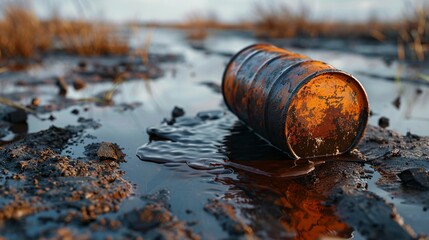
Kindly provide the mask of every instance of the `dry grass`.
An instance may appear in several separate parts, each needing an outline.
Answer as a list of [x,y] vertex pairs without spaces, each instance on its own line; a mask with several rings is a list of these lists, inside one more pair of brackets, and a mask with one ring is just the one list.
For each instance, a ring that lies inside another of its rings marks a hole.
[[406,59],[415,59],[419,61],[425,61],[429,52],[429,3],[421,1],[412,6],[406,6],[404,9],[408,10],[403,19],[391,22],[386,22],[378,21],[376,18],[370,19],[367,22],[359,23],[312,21],[310,9],[303,6],[299,12],[292,11],[286,4],[270,5],[255,5],[254,12],[256,19],[253,26],[253,31],[257,37],[280,38],[307,37],[335,38],[350,39],[350,38],[376,40],[382,42],[388,41],[397,42],[398,55],[398,59],[402,60]]
[[70,53],[87,56],[98,55],[119,54],[127,54],[129,50],[128,44],[125,40],[121,40],[117,33],[119,32],[111,25],[104,23],[90,23],[83,21],[59,21],[56,25],[54,35],[58,38],[62,48],[66,51]]
[[375,19],[371,19],[367,22],[363,23],[332,22],[326,21],[317,21],[311,20],[311,13],[310,8],[302,5],[299,11],[293,11],[284,3],[280,3],[276,5],[255,5],[254,9],[254,13],[256,20],[253,25],[253,31],[257,37],[279,38],[308,37],[312,38],[316,37],[343,38],[375,39],[380,41],[384,41],[386,37],[384,31],[388,29],[387,34],[391,34],[394,23],[386,23],[380,22]]
[[45,51],[52,45],[51,38],[45,34],[45,27],[40,22],[36,15],[31,11],[22,7],[12,6],[4,8],[3,13],[4,17],[0,22],[0,58],[21,57],[27,58],[32,56],[39,51]]
[[403,51],[404,46],[411,50],[413,57],[420,61],[424,61],[427,54],[429,50],[429,4],[423,2],[419,2],[421,3],[410,8],[412,10],[406,14],[405,18],[399,23],[398,32],[399,32],[398,41],[398,58],[401,59],[406,58],[404,49]]
[[256,35],[260,37],[281,38],[288,38],[297,36],[305,34],[312,34],[313,29],[308,27],[310,27],[310,23],[308,19],[309,11],[308,9],[303,7],[300,12],[296,13],[289,8],[286,4],[271,5],[267,6],[268,5],[257,4],[254,8],[254,12],[256,19],[254,26],[254,30]]
[[122,40],[118,35],[118,31],[111,25],[104,23],[93,23],[82,21],[74,21],[64,20],[57,16],[47,21],[41,21],[30,8],[26,8],[20,5],[8,5],[0,10],[3,16],[0,20],[0,60],[4,59],[19,58],[29,58],[38,54],[42,54],[53,49],[55,45],[72,54],[87,55],[126,54],[129,50],[128,43]]

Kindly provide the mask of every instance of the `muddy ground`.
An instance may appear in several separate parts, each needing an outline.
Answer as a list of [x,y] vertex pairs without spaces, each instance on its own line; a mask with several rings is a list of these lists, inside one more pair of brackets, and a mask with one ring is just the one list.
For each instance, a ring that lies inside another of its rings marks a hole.
[[[251,239],[314,239],[324,237],[364,239],[412,239],[425,238],[429,234],[425,220],[429,203],[429,138],[409,131],[399,133],[391,130],[389,125],[369,126],[357,150],[348,155],[329,158],[293,161],[261,139],[225,109],[219,89],[220,78],[225,63],[231,55],[231,51],[205,48],[194,49],[193,45],[173,43],[180,46],[178,53],[161,53],[151,55],[150,65],[128,57],[82,58],[63,56],[65,64],[49,70],[48,64],[57,60],[58,56],[47,57],[47,63],[39,70],[29,69],[3,74],[1,97],[20,104],[13,106],[0,105],[0,197],[0,236],[7,239],[202,239],[236,238]],[[384,104],[374,101],[372,124],[377,123],[386,104],[393,109],[406,107],[409,95],[403,95],[403,105],[391,107],[391,100]],[[427,87],[418,85],[420,92],[415,98],[426,96]],[[398,120],[387,115],[393,128]],[[351,58],[347,53],[336,57]],[[417,83],[411,83],[413,93]],[[57,75],[58,68],[66,70]]]

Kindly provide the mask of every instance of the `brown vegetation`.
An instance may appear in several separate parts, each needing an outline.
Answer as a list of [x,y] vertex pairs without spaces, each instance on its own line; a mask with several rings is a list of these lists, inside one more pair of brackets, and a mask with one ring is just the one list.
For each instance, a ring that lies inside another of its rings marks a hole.
[[349,22],[317,21],[311,19],[311,13],[310,9],[304,6],[297,12],[290,9],[288,5],[285,4],[269,5],[255,5],[254,12],[256,19],[253,26],[253,31],[257,37],[281,38],[302,37],[356,38],[367,39],[373,39],[381,41],[385,40],[385,34],[390,35],[397,24],[393,23],[381,22],[376,19],[370,19],[365,23]]
[[420,5],[415,6],[411,8],[412,10],[405,17],[400,24],[398,28],[398,58],[401,59],[405,58],[404,45],[408,48],[412,50],[414,57],[421,61],[425,61],[425,56],[429,51],[429,5],[421,3]]
[[30,8],[26,8],[20,5],[13,5],[2,8],[3,18],[0,18],[0,60],[21,57],[26,59],[53,49],[57,46],[66,51],[73,54],[86,55],[125,54],[128,52],[128,43],[118,37],[117,30],[111,25],[102,22],[96,23],[92,23],[84,21],[73,21],[61,19],[60,17],[53,17],[52,19],[44,21],[40,20]]
[[4,17],[0,22],[0,59],[17,56],[22,57],[31,57],[38,51],[45,51],[52,45],[51,38],[46,34],[47,30],[40,22],[36,15],[31,11],[21,7],[11,6],[3,10]]

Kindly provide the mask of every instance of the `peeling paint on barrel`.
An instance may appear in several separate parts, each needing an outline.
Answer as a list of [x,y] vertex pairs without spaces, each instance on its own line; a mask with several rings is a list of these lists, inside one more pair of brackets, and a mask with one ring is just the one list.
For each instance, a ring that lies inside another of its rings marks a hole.
[[257,133],[272,144],[286,153],[292,158],[305,158],[334,155],[351,151],[359,142],[363,135],[367,124],[369,113],[369,103],[364,89],[356,78],[321,61],[313,60],[306,56],[288,51],[269,44],[256,44],[245,48],[239,52],[231,59],[224,72],[222,86],[223,95],[228,108]]

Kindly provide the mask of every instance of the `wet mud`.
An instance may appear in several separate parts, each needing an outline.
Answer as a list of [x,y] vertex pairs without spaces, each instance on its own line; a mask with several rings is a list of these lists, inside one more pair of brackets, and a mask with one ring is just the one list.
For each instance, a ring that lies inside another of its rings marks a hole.
[[62,128],[52,127],[46,130],[32,134],[28,134],[25,138],[0,149],[1,164],[0,211],[0,235],[8,239],[62,239],[66,238],[77,239],[104,239],[108,237],[127,239],[135,239],[141,237],[153,239],[199,239],[198,235],[192,233],[185,224],[177,219],[169,210],[168,191],[144,197],[153,201],[140,209],[136,209],[128,213],[106,217],[106,214],[118,212],[120,202],[132,194],[133,189],[131,184],[123,178],[124,172],[118,168],[120,163],[125,161],[125,156],[116,144],[104,142],[90,144],[85,147],[84,157],[74,159],[61,155],[61,151],[67,146],[75,143],[76,136],[84,134],[85,126],[81,126]]
[[369,159],[372,159],[370,163],[376,171],[380,173],[381,177],[377,183],[381,188],[390,193],[396,198],[403,199],[406,203],[416,204],[421,207],[425,212],[429,205],[429,192],[427,187],[429,183],[429,179],[426,172],[429,166],[429,138],[420,136],[409,132],[404,136],[393,131],[370,127],[367,132],[366,136],[361,144],[360,149]]
[[[46,130],[36,133],[27,135],[24,139],[11,144],[6,148],[2,148],[0,154],[2,160],[1,165],[2,176],[0,217],[1,221],[1,235],[12,238],[32,238],[49,237],[52,231],[68,223],[72,226],[84,225],[94,220],[99,215],[117,210],[119,203],[132,192],[131,185],[122,178],[123,172],[118,169],[119,164],[114,161],[104,161],[99,158],[86,157],[81,159],[73,159],[60,155],[62,149],[72,142],[73,137],[82,132],[81,127],[58,128],[54,126]],[[47,227],[33,228],[27,226],[38,225]]]

